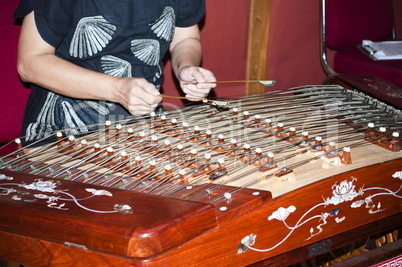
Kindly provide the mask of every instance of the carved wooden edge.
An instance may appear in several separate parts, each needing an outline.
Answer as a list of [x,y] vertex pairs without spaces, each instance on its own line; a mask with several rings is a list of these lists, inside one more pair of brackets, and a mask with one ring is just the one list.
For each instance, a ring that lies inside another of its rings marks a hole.
[[[47,266],[57,263],[57,266],[73,266],[76,264],[81,264],[84,260],[93,264],[102,264],[105,266],[129,266],[135,262],[128,257],[119,257],[115,255],[101,253],[96,251],[86,250],[67,246],[63,244],[52,242],[0,231],[0,258],[6,260],[34,266]],[[367,237],[365,233],[369,232],[373,235],[396,229],[395,222],[402,222],[402,212],[395,215],[334,236],[327,241],[331,243],[331,249],[339,248]],[[282,254],[254,264],[249,267],[264,266],[286,266],[297,263],[305,259],[314,244],[299,248],[289,253]],[[381,258],[371,257],[372,263],[377,262],[381,262],[388,257],[392,257],[400,251],[401,242],[399,239],[398,243],[383,246],[384,248],[372,253],[376,253],[385,252]],[[352,266],[368,266],[367,265],[354,265]]]
[[[150,228],[145,225],[135,225],[126,220],[118,223],[113,219],[114,215],[101,215],[103,221],[111,230],[103,229],[97,220],[91,220],[91,213],[79,210],[66,211],[56,216],[64,219],[58,219],[50,214],[55,211],[47,208],[39,209],[35,205],[18,201],[5,201],[0,198],[0,216],[4,217],[0,224],[1,230],[24,235],[30,235],[40,239],[47,239],[62,243],[67,242],[72,244],[81,245],[85,248],[102,251],[124,256],[139,257],[148,257],[169,249],[198,236],[216,227],[217,219],[219,223],[228,221],[257,207],[268,201],[272,201],[272,196],[270,192],[266,191],[247,189],[235,190],[233,200],[220,199],[215,205],[229,206],[229,211],[222,211],[203,201],[188,201],[144,194],[111,188],[106,188],[69,181],[37,176],[30,174],[0,170],[1,173],[14,177],[14,181],[20,183],[30,183],[41,178],[48,181],[53,180],[60,184],[60,188],[68,188],[70,193],[84,192],[86,187],[110,190],[121,203],[125,199],[134,209],[134,215],[120,215],[122,219],[129,219],[125,217],[135,216],[139,208],[135,206],[136,202],[144,204],[164,200],[170,209],[176,209],[179,203],[183,212],[177,217],[169,219],[170,215],[164,219],[148,220]],[[222,194],[227,191],[233,191],[235,187],[225,186],[220,186],[216,193]],[[69,235],[64,231],[57,231],[67,227],[73,229],[74,235]],[[92,236],[92,242],[81,240],[80,236]],[[159,207],[152,204],[150,209],[158,213]],[[152,212],[143,209],[144,216],[151,216]],[[126,227],[126,233],[122,234],[122,224]],[[253,195],[256,190],[259,195]],[[84,223],[88,227],[81,227]],[[147,198],[144,202],[141,198]]]
[[[132,257],[148,257],[179,245],[216,227],[216,216],[214,208],[211,204],[187,201],[121,190],[113,188],[105,188],[113,194],[112,199],[96,198],[87,199],[85,203],[90,204],[96,209],[105,210],[113,208],[113,204],[128,204],[135,210],[130,214],[122,214],[118,212],[98,215],[81,209],[73,204],[68,210],[61,211],[49,208],[45,200],[39,200],[35,202],[18,201],[2,196],[0,200],[0,230],[21,234],[60,243],[69,243],[81,245],[87,248]],[[82,194],[87,187],[96,188],[100,190],[106,189],[100,186],[83,184],[64,180],[55,180],[50,178],[42,177],[45,180],[59,183],[58,189],[66,190],[71,195]],[[13,178],[13,182],[17,184],[30,184],[41,177],[23,173],[12,172],[7,170],[0,170],[0,174],[5,174]],[[33,190],[33,194],[51,194]],[[29,191],[21,187],[20,190]]]
[[84,262],[88,264],[88,266],[130,266],[132,260],[128,257],[123,257],[75,247],[73,245],[69,246],[65,244],[50,241],[12,233],[0,231],[0,259],[29,266],[56,266],[60,267],[65,266],[82,266]]
[[[236,240],[240,240],[243,235],[256,230],[261,221],[265,228],[266,214],[273,210],[267,205],[263,205],[264,210],[260,212],[256,210],[247,215],[243,215],[231,223],[228,222],[219,229],[214,229],[178,247],[149,259],[143,260],[131,258],[132,265],[153,266],[176,266],[178,262],[192,264],[196,259],[199,262],[203,260],[220,264],[220,266],[243,266],[252,262],[271,256],[271,258],[263,262],[267,266],[283,266],[293,264],[309,258],[309,254],[313,246],[318,247],[320,242],[324,241],[324,248],[336,249],[344,246],[372,235],[382,233],[388,230],[400,228],[402,223],[402,214],[399,202],[395,202],[398,206],[398,210],[393,209],[392,214],[388,217],[380,217],[377,221],[368,220],[356,227],[342,232],[325,232],[330,234],[324,235],[316,242],[300,247],[295,245],[300,244],[301,239],[297,238],[292,240],[291,244],[283,247],[277,252],[282,254],[259,254],[247,252],[237,259],[235,255],[236,244],[230,236],[237,235]],[[333,184],[334,179],[339,180],[351,176],[362,177],[362,175],[354,175],[358,172],[359,174],[370,173],[370,177],[383,180],[377,173],[390,166],[399,167],[402,159],[398,159],[383,164],[384,166],[380,168],[380,164],[372,165],[369,169],[363,168],[332,177],[331,180],[318,182],[314,188],[321,187],[330,188],[327,186]],[[18,250],[16,242],[14,246],[2,245],[2,238],[0,238],[0,259],[2,256],[2,248]],[[286,200],[298,192],[295,191],[292,195],[285,199],[283,197],[275,200],[280,202],[274,206],[282,206],[288,203],[293,203]],[[372,168],[378,168],[378,171],[371,173]],[[264,214],[262,222],[260,216],[256,217],[257,213],[259,215]],[[391,180],[387,178],[385,184],[389,184]],[[271,245],[270,240],[265,244]],[[237,265],[232,261],[236,259]],[[377,174],[378,178],[372,177]],[[270,232],[271,236],[276,233]],[[47,257],[52,257],[56,255],[51,255]],[[373,182],[369,184],[377,184]],[[30,249],[37,249],[33,247]]]
[[[250,12],[248,36],[247,62],[246,71],[246,80],[265,80],[266,75],[268,50],[269,28],[270,22],[271,0],[250,0]],[[265,87],[257,83],[248,83],[246,86],[246,95],[259,94],[263,94],[265,90]]]

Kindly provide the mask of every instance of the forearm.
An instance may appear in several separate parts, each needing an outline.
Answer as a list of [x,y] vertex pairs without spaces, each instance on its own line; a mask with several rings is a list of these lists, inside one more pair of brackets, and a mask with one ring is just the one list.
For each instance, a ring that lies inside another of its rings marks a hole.
[[175,35],[172,42],[170,52],[171,50],[172,68],[180,82],[181,88],[188,98],[189,99],[202,99],[210,92],[211,88],[215,86],[212,82],[216,80],[212,72],[209,71],[200,67],[202,52],[199,29],[197,25],[186,28],[176,28]]
[[171,52],[172,60],[171,58],[172,64],[172,68],[174,72],[179,79],[180,70],[184,67],[199,66],[201,62],[202,52],[201,43],[199,39],[195,38],[190,38],[192,39],[187,39],[180,42],[176,44],[174,48]]
[[39,85],[56,93],[75,98],[107,100],[114,101],[112,91],[113,83],[117,78],[85,69],[58,57],[55,54],[55,48],[51,46],[42,39],[36,27],[33,11],[25,17],[21,31],[18,47],[18,71],[22,80]]
[[24,81],[36,84],[59,94],[74,98],[87,99],[93,99],[114,101],[112,92],[113,84],[116,78],[105,74],[99,73],[83,68],[50,54],[40,54],[24,59],[20,59],[19,64],[19,72],[21,77]]

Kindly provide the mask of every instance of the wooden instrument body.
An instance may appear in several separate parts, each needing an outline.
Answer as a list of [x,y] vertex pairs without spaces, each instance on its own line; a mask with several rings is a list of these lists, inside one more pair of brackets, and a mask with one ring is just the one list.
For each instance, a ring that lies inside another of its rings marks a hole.
[[[1,203],[2,218],[1,225],[0,258],[35,266],[75,266],[83,262],[99,266],[195,266],[201,263],[202,266],[243,266],[267,259],[266,263],[278,265],[291,264],[325,252],[373,234],[400,227],[402,223],[402,201],[389,194],[373,198],[374,210],[381,202],[380,212],[372,213],[364,205],[352,209],[351,204],[355,201],[364,199],[385,189],[396,192],[402,184],[391,176],[402,167],[401,159],[356,170],[323,180],[277,198],[264,201],[257,207],[233,219],[217,224],[210,205],[146,195],[120,190],[111,190],[115,201],[125,201],[133,206],[133,214],[94,214],[68,204],[70,212],[53,210],[39,203],[14,203],[6,201]],[[296,228],[284,242],[279,244],[291,231],[278,219],[267,220],[277,209],[295,206],[296,210],[285,220],[289,226],[296,225],[298,220],[314,207],[333,196],[334,187],[343,181],[353,182],[354,190],[366,188],[378,188],[338,204],[322,205],[309,213],[308,217],[320,215],[339,208],[339,214],[328,217],[324,225],[322,218],[316,218]],[[238,247],[242,239],[251,234],[256,234],[255,247],[262,248],[275,248],[266,252],[256,252],[251,250],[238,254]],[[157,253],[150,257],[130,257],[118,255],[121,251],[111,254],[107,247],[113,244],[115,250],[129,248],[145,255],[153,248]],[[84,186],[80,184],[70,185],[74,182],[60,181],[62,188],[69,189],[70,193],[83,191]],[[98,200],[89,203],[93,208],[106,209],[114,202]],[[155,233],[165,232],[158,229],[160,221],[166,229],[170,229],[166,235],[160,234],[157,242],[149,241]],[[155,243],[180,243],[172,247],[155,247]],[[322,232],[308,239],[311,235],[310,230],[318,233],[320,223]],[[179,220],[190,223],[191,227],[181,226]],[[68,243],[74,243],[84,247],[75,247]],[[139,229],[143,221],[147,227]],[[142,233],[142,241],[135,242]],[[25,177],[20,179],[26,182],[31,181]],[[119,249],[115,244],[122,244]],[[179,214],[183,209],[185,214]],[[53,227],[56,223],[60,227]]]
[[[378,233],[400,228],[402,224],[402,159],[399,152],[391,152],[379,146],[377,152],[363,142],[358,141],[359,147],[352,151],[359,156],[353,158],[353,164],[327,169],[316,168],[322,164],[317,159],[322,158],[321,150],[313,149],[301,166],[297,165],[301,158],[294,162],[287,156],[298,157],[297,153],[287,151],[282,157],[289,159],[286,166],[299,166],[295,170],[298,181],[280,176],[279,185],[283,188],[277,188],[270,172],[257,174],[257,182],[246,188],[236,184],[221,185],[221,180],[187,186],[169,183],[153,187],[153,194],[144,194],[150,187],[166,178],[160,173],[143,188],[141,184],[133,191],[119,189],[119,184],[111,188],[98,185],[116,179],[113,175],[104,180],[99,178],[92,184],[69,181],[75,175],[85,181],[81,171],[55,178],[53,174],[63,170],[36,163],[22,172],[9,162],[9,158],[2,159],[0,173],[0,258],[32,266],[75,266],[84,264],[92,266],[244,266],[259,262],[263,265],[282,266],[293,264]],[[287,137],[280,131],[270,129],[269,138],[276,147],[278,138],[283,147],[289,147]],[[174,189],[170,197],[157,195],[167,188]],[[251,154],[240,154],[233,162],[242,161]],[[264,139],[264,133],[253,134],[253,140]],[[246,171],[228,175],[233,177],[242,176],[251,167],[245,167]],[[240,120],[243,126],[255,130],[248,121]],[[169,130],[168,126],[161,124],[152,124],[160,129]],[[369,153],[376,163],[365,163]],[[219,144],[210,150],[222,154]],[[365,134],[360,133],[351,141],[363,139]],[[42,175],[31,175],[42,168]],[[312,120],[313,130],[317,116],[313,115]],[[138,145],[140,151],[151,149]],[[155,155],[163,155],[163,150],[157,150]],[[231,116],[224,113],[223,122]],[[67,151],[61,147],[57,153]],[[301,121],[305,126],[311,123]],[[339,132],[345,131],[342,125]],[[320,178],[310,179],[313,175]],[[322,128],[327,129],[332,123]],[[193,160],[187,165],[192,166]],[[300,186],[301,181],[307,182]]]

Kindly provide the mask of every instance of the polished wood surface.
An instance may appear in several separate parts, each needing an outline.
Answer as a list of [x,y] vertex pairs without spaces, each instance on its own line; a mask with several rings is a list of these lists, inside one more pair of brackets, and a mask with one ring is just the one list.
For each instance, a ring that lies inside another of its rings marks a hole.
[[[72,266],[83,261],[91,260],[95,266],[101,261],[107,266],[113,262],[127,266],[194,266],[201,262],[207,266],[211,265],[228,266],[242,266],[266,259],[273,267],[286,259],[286,264],[294,263],[309,257],[308,253],[302,253],[295,256],[293,251],[297,251],[303,248],[304,252],[311,251],[312,247],[321,245],[322,249],[321,253],[359,239],[365,236],[402,226],[402,205],[400,200],[387,196],[380,196],[377,201],[381,204],[382,212],[369,214],[366,208],[353,209],[349,200],[334,206],[340,209],[339,217],[345,217],[343,223],[338,223],[333,219],[323,226],[324,231],[308,240],[311,228],[315,228],[319,219],[309,222],[297,229],[293,235],[275,249],[265,252],[257,252],[249,250],[244,253],[237,254],[237,247],[242,239],[248,234],[257,234],[256,247],[263,248],[275,246],[287,234],[287,230],[281,222],[277,220],[268,221],[267,217],[280,207],[296,206],[295,215],[302,215],[323,199],[332,195],[333,185],[338,184],[344,180],[357,179],[356,188],[382,187],[397,191],[400,186],[392,177],[393,173],[400,169],[402,165],[401,159],[345,173],[310,185],[299,191],[290,193],[268,202],[230,221],[226,221],[215,227],[212,222],[206,227],[194,227],[205,231],[196,238],[190,238],[185,242],[151,257],[132,258],[112,256],[108,253],[102,252],[91,246],[94,240],[88,236],[86,249],[68,247],[59,241],[55,242],[44,236],[38,236],[38,225],[29,227],[29,221],[24,221],[24,217],[36,218],[46,226],[40,230],[57,236],[60,230],[48,228],[49,220],[58,220],[51,211],[47,217],[45,211],[38,212],[36,216],[24,208],[14,210],[22,220],[13,220],[14,228],[4,229],[4,220],[2,227],[3,231],[0,243],[0,257],[7,260],[15,261],[34,266]],[[98,230],[100,232],[106,229],[97,229],[98,216],[94,217],[87,215],[70,212],[62,217],[66,229],[71,229],[68,224],[69,220],[73,227],[80,228],[80,222],[86,221],[86,227],[91,227],[92,231]],[[119,231],[118,222],[108,216],[106,222],[110,232],[115,234],[115,239],[111,238],[112,244],[120,233],[123,237],[127,235]],[[173,207],[167,209],[162,206],[150,209],[146,208],[143,212],[153,210],[154,214],[170,212],[177,214],[177,204],[175,200],[166,204]],[[135,222],[141,221],[140,217],[144,216],[146,220],[156,220],[145,215],[132,215],[117,215],[121,218],[133,216],[137,216]],[[319,215],[335,208],[331,205],[327,207],[323,205],[317,212]],[[143,197],[133,194],[130,198],[136,203]],[[300,216],[296,216],[287,222],[292,226]],[[3,215],[7,204],[2,203],[1,207]],[[169,237],[177,239],[177,232]],[[34,257],[26,256],[30,253],[34,253]],[[77,222],[73,222],[79,217],[83,217]],[[84,240],[76,242],[82,244]],[[77,184],[78,189],[82,186]],[[95,223],[96,227],[90,225]],[[16,232],[21,234],[12,234]]]
[[[61,243],[65,242],[87,246],[93,249],[113,253],[118,255],[136,257],[147,257],[164,251],[216,227],[215,211],[212,205],[169,198],[136,193],[132,194],[126,191],[113,189],[109,190],[113,195],[86,199],[79,203],[94,210],[107,211],[114,211],[114,204],[124,204],[133,207],[132,214],[122,214],[118,212],[109,214],[99,213],[90,213],[73,204],[68,204],[60,209],[55,208],[50,209],[47,200],[31,202],[34,198],[26,198],[21,202],[2,196],[1,201],[1,215],[0,228],[4,231],[15,232]],[[65,191],[79,199],[88,198],[87,185],[62,180],[58,181],[60,190]],[[31,184],[39,178],[34,175],[14,173],[3,169],[1,173],[13,177],[13,184]],[[24,194],[28,195],[33,193],[40,194],[39,189],[30,194],[28,190]],[[63,203],[60,199],[57,206]],[[97,185],[90,188],[99,188]],[[61,195],[55,192],[54,196]],[[48,177],[43,179],[49,181]]]
[[402,110],[402,88],[396,85],[374,76],[370,75],[350,75],[340,74],[333,77],[337,83],[342,85],[342,86],[361,91],[377,99],[380,98],[385,102]]

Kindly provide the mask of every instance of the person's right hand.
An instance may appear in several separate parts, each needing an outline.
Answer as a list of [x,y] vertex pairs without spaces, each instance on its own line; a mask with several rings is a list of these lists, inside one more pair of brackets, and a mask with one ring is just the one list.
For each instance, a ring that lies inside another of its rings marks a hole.
[[116,78],[112,90],[113,90],[112,95],[114,96],[115,102],[117,102],[124,106],[131,114],[136,115],[143,115],[152,112],[157,107],[159,102],[161,102],[162,98],[159,92],[154,85],[142,78]]

